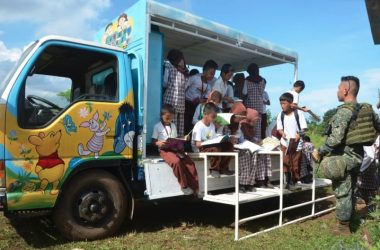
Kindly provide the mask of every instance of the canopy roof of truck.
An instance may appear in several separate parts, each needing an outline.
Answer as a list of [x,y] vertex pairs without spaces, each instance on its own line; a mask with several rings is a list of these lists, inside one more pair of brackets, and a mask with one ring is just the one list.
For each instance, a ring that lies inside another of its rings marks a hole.
[[296,64],[298,57],[297,53],[264,40],[256,38],[239,31],[218,23],[196,16],[184,11],[153,1],[147,1],[148,5],[148,13],[151,17],[151,24],[158,26],[161,32],[164,33],[165,47],[165,55],[169,49],[176,48],[182,50],[186,58],[186,63],[191,65],[202,66],[207,59],[213,59],[220,65],[227,63],[231,63],[234,67],[236,71],[244,71],[249,63],[254,62],[260,66],[258,67],[263,67],[286,63]]

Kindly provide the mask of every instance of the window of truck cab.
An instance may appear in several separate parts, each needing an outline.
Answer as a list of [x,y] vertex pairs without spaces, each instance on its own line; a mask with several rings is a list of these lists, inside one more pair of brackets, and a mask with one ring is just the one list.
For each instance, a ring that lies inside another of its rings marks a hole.
[[[114,102],[118,102],[118,79],[116,70],[118,65],[117,57],[115,55],[94,49],[80,48],[74,46],[54,45],[50,45],[45,48],[37,57],[24,80],[18,99],[18,122],[20,127],[25,128],[36,128],[45,127],[53,121],[65,110],[70,107],[73,103],[81,101]],[[97,85],[93,81],[93,75],[97,72],[103,72],[102,77],[97,77]],[[105,72],[104,69],[113,69]]]

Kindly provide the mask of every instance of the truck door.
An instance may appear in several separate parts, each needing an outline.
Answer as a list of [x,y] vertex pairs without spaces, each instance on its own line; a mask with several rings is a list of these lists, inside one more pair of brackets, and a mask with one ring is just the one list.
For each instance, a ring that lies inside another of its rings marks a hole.
[[7,203],[9,210],[15,210],[53,207],[61,187],[72,171],[82,167],[84,163],[91,166],[107,166],[114,160],[132,158],[134,129],[133,96],[128,61],[124,60],[125,54],[121,51],[114,50],[66,41],[48,40],[41,45],[22,70],[9,95],[6,113],[6,165]]

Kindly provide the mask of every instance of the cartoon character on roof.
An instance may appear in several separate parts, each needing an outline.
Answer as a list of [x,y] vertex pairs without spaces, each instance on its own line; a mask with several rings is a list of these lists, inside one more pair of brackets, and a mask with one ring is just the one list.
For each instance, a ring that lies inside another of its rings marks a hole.
[[106,26],[105,32],[102,38],[102,42],[109,45],[117,46],[122,48],[126,48],[131,37],[132,27],[132,21],[130,17],[129,18],[127,14],[123,13],[122,13],[114,23],[111,23]]

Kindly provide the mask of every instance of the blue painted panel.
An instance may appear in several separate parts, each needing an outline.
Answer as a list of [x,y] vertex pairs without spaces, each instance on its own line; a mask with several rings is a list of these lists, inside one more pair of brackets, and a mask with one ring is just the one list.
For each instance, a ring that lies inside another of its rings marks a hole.
[[148,93],[147,96],[148,103],[147,112],[147,135],[146,140],[150,144],[154,125],[159,121],[160,117],[160,112],[162,100],[162,92],[163,70],[163,34],[156,32],[151,32],[149,36],[149,51],[148,74],[148,84],[147,89]]

